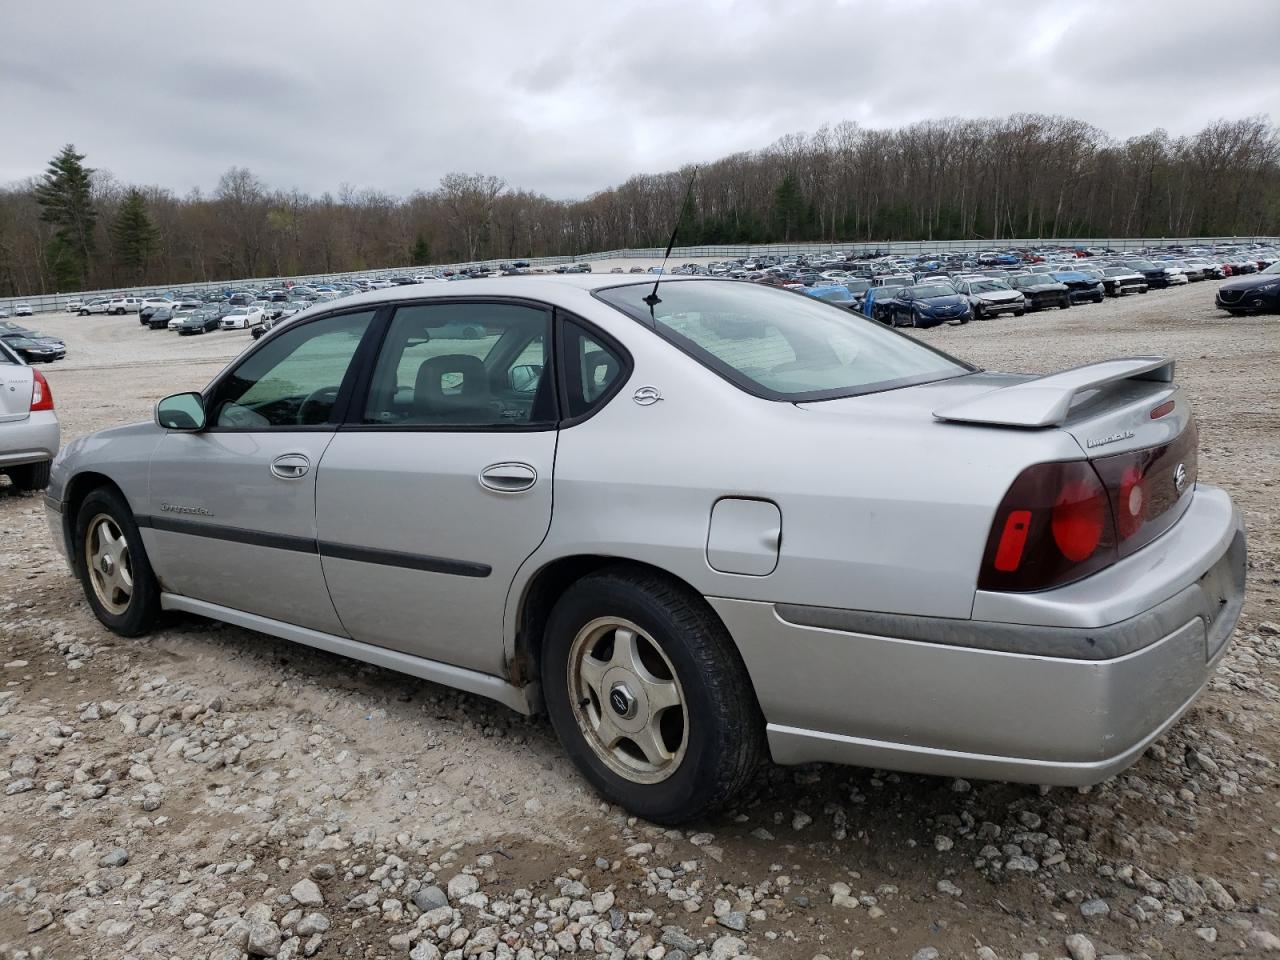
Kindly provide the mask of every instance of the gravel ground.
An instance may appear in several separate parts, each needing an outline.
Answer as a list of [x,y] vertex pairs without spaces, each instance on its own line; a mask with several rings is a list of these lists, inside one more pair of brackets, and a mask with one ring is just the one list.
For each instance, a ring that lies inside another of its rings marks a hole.
[[[1090,790],[1045,789],[822,766],[766,769],[742,808],[684,831],[657,829],[599,801],[575,774],[543,719],[525,719],[479,698],[197,618],[177,619],[148,639],[123,641],[98,626],[49,540],[39,498],[0,491],[0,958],[195,958],[288,957],[533,958],[564,955],[681,960],[688,958],[1031,957],[1217,957],[1280,950],[1280,783],[1276,516],[1280,447],[1280,321],[1227,318],[1212,308],[1213,282],[1094,306],[928,331],[920,337],[984,366],[1042,372],[1104,357],[1145,353],[1171,354],[1200,418],[1202,479],[1226,486],[1246,514],[1250,532],[1249,596],[1233,648],[1197,707],[1127,773]],[[148,415],[155,398],[201,385],[250,341],[241,331],[186,339],[140,329],[135,318],[44,318],[37,325],[67,338],[71,357],[47,370],[66,437]]]

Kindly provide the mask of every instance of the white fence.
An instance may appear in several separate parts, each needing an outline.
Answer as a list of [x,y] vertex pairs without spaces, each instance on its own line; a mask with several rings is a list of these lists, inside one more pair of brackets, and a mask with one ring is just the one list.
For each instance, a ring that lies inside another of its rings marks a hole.
[[[676,264],[692,259],[737,259],[768,255],[781,256],[839,251],[863,256],[872,254],[912,256],[925,253],[954,254],[1043,247],[1096,247],[1124,251],[1171,247],[1226,246],[1248,244],[1280,245],[1280,237],[1104,238],[1075,238],[935,241],[862,241],[801,243],[685,246],[672,249],[671,260]],[[150,296],[178,290],[199,292],[218,291],[235,287],[259,288],[277,284],[286,279],[303,284],[367,277],[373,275],[414,275],[425,271],[476,265],[495,266],[518,259],[527,261],[532,268],[551,267],[564,263],[616,259],[662,259],[665,247],[623,249],[572,256],[532,258],[506,258],[457,264],[392,267],[351,272],[289,277],[264,277],[112,289],[71,293],[44,294],[0,299],[0,307],[13,312],[18,303],[30,304],[35,313],[65,310],[66,301],[75,298],[86,300],[107,296]]]

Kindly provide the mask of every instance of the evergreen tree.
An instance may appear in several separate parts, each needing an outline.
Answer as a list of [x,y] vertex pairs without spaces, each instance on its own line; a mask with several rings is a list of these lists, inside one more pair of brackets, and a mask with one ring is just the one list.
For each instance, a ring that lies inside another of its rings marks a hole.
[[423,235],[419,234],[413,247],[411,253],[412,265],[428,265],[431,261],[431,251],[429,243]]
[[775,191],[774,200],[774,213],[782,231],[782,240],[787,241],[791,240],[792,231],[798,227],[802,216],[804,204],[797,179],[793,173],[787,173]]
[[129,191],[112,226],[112,233],[117,261],[132,277],[140,280],[152,255],[159,245],[159,234],[150,217],[143,194],[135,188]]
[[41,219],[56,226],[55,236],[48,245],[48,257],[58,284],[63,289],[87,284],[90,262],[94,252],[94,229],[96,218],[91,196],[91,178],[93,170],[83,165],[84,155],[76,152],[73,144],[67,144],[50,162],[45,174],[36,186],[35,197],[42,209]]

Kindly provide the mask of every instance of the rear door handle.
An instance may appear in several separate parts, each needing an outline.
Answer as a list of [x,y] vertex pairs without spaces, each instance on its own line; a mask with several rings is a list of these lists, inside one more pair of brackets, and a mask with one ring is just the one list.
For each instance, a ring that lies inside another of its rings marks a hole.
[[280,479],[300,479],[308,473],[310,465],[308,458],[300,454],[284,454],[271,461],[270,470],[273,475]]
[[505,462],[487,466],[479,475],[480,484],[491,491],[503,493],[516,493],[528,490],[534,486],[537,480],[537,472],[531,465],[517,462]]

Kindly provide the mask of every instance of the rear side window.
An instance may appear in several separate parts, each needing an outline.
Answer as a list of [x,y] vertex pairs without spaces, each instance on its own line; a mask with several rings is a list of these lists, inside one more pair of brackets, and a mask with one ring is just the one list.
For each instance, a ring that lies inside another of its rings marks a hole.
[[618,351],[602,342],[602,338],[592,333],[574,321],[564,320],[562,329],[566,399],[566,419],[575,419],[585,416],[609,399],[624,373],[625,361]]
[[556,415],[555,392],[550,359],[550,311],[513,303],[470,302],[415,305],[399,308],[392,319],[377,360],[362,421],[365,425],[410,426],[425,428],[489,428],[554,423]]

